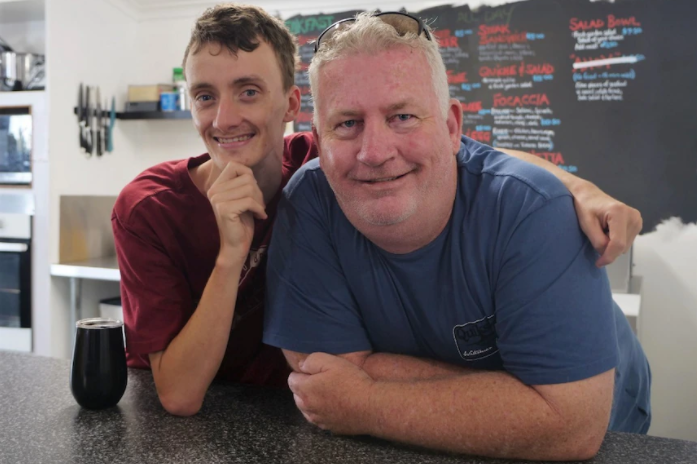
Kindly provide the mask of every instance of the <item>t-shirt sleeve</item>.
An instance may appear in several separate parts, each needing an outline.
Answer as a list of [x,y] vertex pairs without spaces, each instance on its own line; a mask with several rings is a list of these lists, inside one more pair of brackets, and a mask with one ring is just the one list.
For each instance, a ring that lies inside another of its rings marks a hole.
[[571,382],[591,377],[614,368],[619,360],[611,291],[605,270],[594,266],[597,254],[579,227],[571,196],[561,196],[548,201],[518,223],[505,244],[495,288],[495,295],[497,342],[505,370],[529,385],[553,384]]
[[127,349],[130,354],[147,354],[163,350],[185,325],[187,316],[191,314],[193,305],[191,294],[185,276],[174,264],[157,237],[156,233],[149,228],[146,220],[137,216],[130,218],[139,224],[127,228],[115,213],[112,217],[112,226],[121,277],[121,293]]
[[284,168],[291,172],[295,172],[303,165],[309,161],[317,157],[317,148],[311,133],[305,132],[297,132],[284,137],[285,149],[284,147],[283,162]]
[[310,177],[313,172],[299,171],[286,188],[280,201],[269,253],[267,269],[267,292],[264,331],[264,342],[270,345],[302,353],[323,352],[338,354],[369,350],[371,346],[356,303],[342,270],[331,235],[329,213],[323,191]]

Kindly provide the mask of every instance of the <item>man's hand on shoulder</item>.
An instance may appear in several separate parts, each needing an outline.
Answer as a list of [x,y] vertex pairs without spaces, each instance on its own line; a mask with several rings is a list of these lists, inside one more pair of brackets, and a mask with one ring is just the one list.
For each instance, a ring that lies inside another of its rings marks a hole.
[[588,236],[593,246],[601,255],[595,264],[599,267],[612,263],[618,257],[629,250],[635,238],[640,232],[642,228],[642,219],[639,211],[609,196],[592,183],[567,172],[547,161],[534,155],[516,150],[497,148],[497,150],[527,162],[541,167],[554,175],[569,189],[573,196],[577,215],[583,232]]
[[573,191],[575,207],[581,228],[601,256],[596,262],[596,266],[601,267],[611,263],[621,255],[628,251],[642,228],[643,222],[639,211],[609,196],[592,183],[583,180]]
[[246,258],[254,233],[254,218],[261,219],[266,219],[265,207],[262,193],[251,169],[239,163],[231,161],[226,166],[207,192],[208,198],[213,208],[220,234],[221,246],[220,255],[225,255],[229,252],[232,256]]

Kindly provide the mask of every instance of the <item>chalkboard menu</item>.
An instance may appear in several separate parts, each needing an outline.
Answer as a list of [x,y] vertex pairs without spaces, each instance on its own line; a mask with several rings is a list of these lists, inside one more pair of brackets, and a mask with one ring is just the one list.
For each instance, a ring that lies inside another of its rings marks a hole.
[[313,107],[310,89],[310,84],[307,69],[314,53],[314,42],[320,33],[335,22],[347,18],[354,17],[362,10],[353,10],[334,14],[302,15],[292,17],[285,21],[286,25],[290,30],[298,38],[300,59],[300,68],[295,75],[295,82],[301,90],[301,107],[300,112],[296,118],[294,124],[295,131],[311,131]]
[[[687,222],[697,221],[697,51],[697,0],[619,0],[613,3],[582,0],[530,0],[494,7],[442,6],[414,12],[434,28],[448,72],[451,95],[461,102],[463,113],[463,132],[470,137],[492,146],[528,151],[597,184],[609,194],[639,209],[644,217],[644,231],[650,231],[662,220],[675,215]],[[337,20],[356,15],[356,10],[329,15],[294,16],[285,22],[299,37],[302,67],[295,77],[303,95],[302,111],[294,126],[300,132],[311,129],[312,107],[306,70],[313,55],[312,41],[325,28]]]

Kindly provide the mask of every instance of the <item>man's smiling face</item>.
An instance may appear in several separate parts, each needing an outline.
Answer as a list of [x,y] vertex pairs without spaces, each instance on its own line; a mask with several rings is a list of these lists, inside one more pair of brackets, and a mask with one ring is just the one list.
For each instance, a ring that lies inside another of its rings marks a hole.
[[318,126],[315,131],[320,153],[320,163],[343,211],[354,226],[363,232],[366,228],[404,223],[419,228],[418,218],[430,216],[435,207],[451,196],[456,167],[455,153],[459,147],[459,126],[452,122],[452,110],[445,118],[435,91],[431,69],[424,54],[403,45],[375,54],[359,54],[337,59],[324,65],[320,74],[315,104]]
[[239,49],[235,55],[219,43],[207,43],[197,53],[188,55],[186,66],[187,82],[192,103],[192,115],[195,125],[207,148],[212,160],[219,169],[223,169],[228,162],[232,160],[253,168],[263,164],[269,156],[278,162],[282,156],[285,123],[288,119],[288,92],[284,91],[280,67],[274,49],[261,39],[259,46],[250,53]]

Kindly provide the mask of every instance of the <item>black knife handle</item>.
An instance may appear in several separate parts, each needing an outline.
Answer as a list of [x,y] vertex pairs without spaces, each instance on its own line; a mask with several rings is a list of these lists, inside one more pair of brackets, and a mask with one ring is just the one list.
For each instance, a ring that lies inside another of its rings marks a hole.
[[83,151],[87,152],[88,142],[85,133],[86,133],[86,129],[84,124],[84,120],[79,123],[79,129],[80,147]]
[[85,149],[87,154],[90,155],[93,153],[93,149],[94,141],[92,135],[92,131],[87,127],[86,126],[85,135]]

